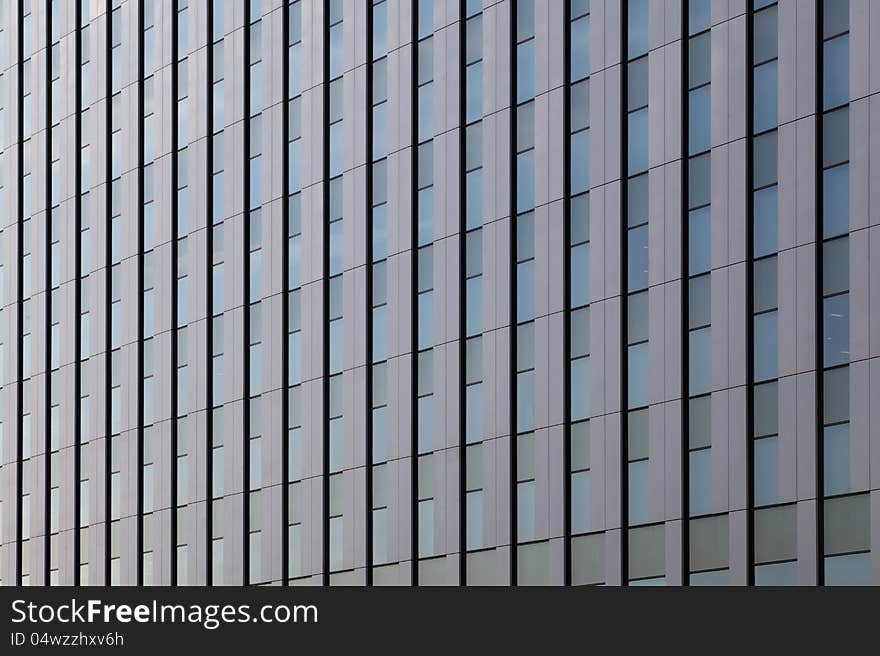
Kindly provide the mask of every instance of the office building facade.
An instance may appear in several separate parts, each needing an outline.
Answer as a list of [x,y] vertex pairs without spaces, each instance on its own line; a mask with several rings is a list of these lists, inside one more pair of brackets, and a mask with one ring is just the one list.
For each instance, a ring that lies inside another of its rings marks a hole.
[[0,4],[0,584],[9,585],[880,585],[880,128],[879,6],[870,0],[11,0]]

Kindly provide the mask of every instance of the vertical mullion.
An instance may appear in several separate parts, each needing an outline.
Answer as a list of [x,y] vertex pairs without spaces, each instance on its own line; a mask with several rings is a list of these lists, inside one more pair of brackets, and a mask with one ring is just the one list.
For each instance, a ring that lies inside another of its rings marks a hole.
[[51,545],[52,541],[51,520],[51,492],[52,482],[51,471],[52,450],[51,437],[52,432],[51,415],[52,393],[51,349],[52,319],[52,228],[52,105],[53,101],[52,86],[52,0],[46,0],[46,64],[45,71],[46,115],[45,182],[45,275],[46,285],[45,320],[44,327],[46,339],[45,350],[45,396],[44,400],[45,438],[44,488],[45,498],[44,510],[45,514],[44,569],[44,585],[49,585],[51,576]]
[[509,260],[510,292],[509,305],[510,341],[509,360],[510,364],[509,405],[509,447],[510,469],[509,477],[510,529],[510,585],[515,586],[517,582],[518,528],[517,444],[519,439],[517,421],[518,374],[516,363],[518,327],[517,314],[518,269],[517,264],[517,231],[518,215],[516,202],[517,196],[517,175],[518,163],[516,142],[517,132],[517,69],[518,59],[517,36],[517,19],[518,11],[517,0],[510,0],[510,21],[509,45],[511,50],[510,63],[510,113],[509,130],[510,148],[509,152],[510,160],[509,232],[510,248]]
[[365,406],[368,417],[365,423],[365,533],[365,585],[371,587],[373,579],[373,514],[372,483],[373,479],[372,456],[373,448],[372,405],[373,364],[374,360],[373,345],[373,324],[374,320],[373,293],[373,277],[374,273],[372,241],[373,229],[373,195],[372,191],[373,177],[373,103],[372,99],[374,6],[373,0],[368,0],[366,16],[365,97],[365,144],[366,154],[365,177],[365,198],[367,225],[365,244],[366,254],[365,300],[365,343],[366,349]]
[[823,84],[824,80],[824,0],[816,0],[816,10],[815,131],[816,155],[815,190],[815,320],[815,364],[817,374],[815,380],[816,426],[816,444],[815,451],[816,473],[816,586],[824,585],[824,411],[824,360],[823,356],[824,330],[823,314],[824,296],[823,282],[824,266],[823,250],[824,242],[823,222],[824,184],[823,180],[824,130]]
[[749,0],[746,11],[746,176],[747,183],[746,204],[746,297],[745,301],[746,323],[746,411],[747,431],[746,506],[747,524],[746,528],[747,548],[747,586],[753,586],[755,582],[755,516],[754,479],[754,391],[755,387],[754,372],[754,195],[754,15],[753,1]]
[[323,266],[322,289],[323,374],[322,379],[322,510],[322,584],[328,587],[330,582],[330,525],[329,516],[330,508],[329,459],[330,437],[329,423],[330,405],[329,399],[330,387],[330,350],[329,346],[330,334],[329,326],[330,312],[329,306],[330,294],[330,205],[330,106],[330,8],[331,0],[323,0],[323,24],[322,28],[324,37],[323,50],[324,82],[322,86],[323,102],[323,210]]
[[171,328],[170,332],[171,390],[170,409],[171,459],[170,496],[171,500],[170,535],[171,548],[170,557],[171,585],[178,585],[178,561],[177,554],[178,532],[178,407],[178,260],[178,142],[179,128],[178,124],[179,82],[178,74],[179,6],[177,0],[171,5],[171,118],[171,218]]
[[[466,497],[467,489],[466,478],[467,456],[466,421],[466,386],[467,382],[466,371],[466,256],[466,164],[460,165],[459,178],[459,297],[461,301],[461,310],[459,316],[459,445],[460,452],[459,483],[459,586],[465,586],[467,573],[467,512]],[[466,152],[466,35],[467,23],[466,0],[459,0],[459,45],[460,67],[459,90],[459,157],[460,161]]]
[[[23,238],[24,214],[24,102],[23,98],[24,84],[24,0],[19,0],[18,13],[17,75],[18,86],[16,96],[17,114],[17,193],[17,244],[16,248],[17,270],[16,290],[17,304],[16,310],[18,331],[16,354],[16,455],[16,540],[15,581],[17,586],[22,585],[23,517],[23,422],[22,418],[23,402],[23,269],[24,242]],[[77,48],[79,43],[77,31]]]
[[144,301],[143,297],[144,273],[144,188],[144,64],[144,0],[138,0],[138,75],[137,79],[138,145],[137,187],[138,199],[138,213],[137,294],[138,316],[137,361],[137,488],[138,492],[137,507],[137,586],[143,585],[144,507],[144,384],[143,380],[144,368]]
[[619,332],[620,346],[620,447],[619,462],[621,478],[620,497],[620,558],[621,586],[628,585],[628,504],[629,500],[628,453],[628,346],[627,333],[628,309],[627,296],[628,238],[627,203],[628,179],[627,157],[628,149],[628,107],[627,103],[628,71],[628,0],[621,3],[620,22],[620,126],[621,134],[620,157],[620,250],[620,328]]
[[81,488],[82,448],[80,431],[81,423],[81,309],[82,305],[81,290],[81,226],[82,220],[81,197],[82,105],[82,74],[81,3],[77,2],[75,8],[75,142],[74,182],[75,186],[74,229],[75,254],[74,261],[74,422],[75,447],[74,452],[74,489],[75,539],[74,550],[75,568],[74,585],[80,585],[80,571],[82,530],[81,523]]
[[688,264],[689,260],[689,162],[690,158],[688,133],[689,123],[689,100],[690,90],[689,75],[690,35],[689,22],[690,0],[683,0],[681,31],[682,47],[681,64],[682,96],[681,109],[682,113],[681,124],[681,268],[681,415],[681,558],[682,586],[689,585],[690,568],[689,558],[690,512],[690,461],[689,439],[690,397],[689,374],[690,359],[689,340],[689,287],[690,277]]
[[419,78],[418,74],[420,38],[419,25],[419,16],[420,3],[416,0],[412,5],[412,70],[411,77],[412,97],[411,206],[411,229],[412,241],[410,254],[412,294],[411,325],[411,341],[412,347],[411,378],[413,391],[411,397],[412,413],[411,426],[411,583],[414,587],[419,585],[420,528],[419,515],[419,450],[418,446],[419,406],[418,376],[419,372],[419,354],[418,331],[419,323],[418,300],[419,293],[418,280],[418,256],[419,250],[418,227],[419,205],[418,161],[419,141]]
[[[111,585],[112,567],[112,471],[113,467],[112,432],[112,363],[113,359],[112,340],[113,263],[112,258],[112,160],[113,152],[112,75],[113,71],[112,56],[112,4],[108,2],[105,9],[105,58],[107,69],[105,77],[105,136],[106,140],[105,157],[105,302],[105,360],[104,364],[105,384],[104,422],[105,430],[105,525],[104,529],[105,551],[105,585]],[[47,241],[47,272],[51,266],[51,236]],[[51,377],[50,372],[47,376],[47,418],[50,408],[49,381]],[[47,41],[47,62],[51,60],[51,36]],[[51,73],[47,77],[47,95],[51,96]],[[47,233],[50,233],[51,218],[47,211]],[[50,25],[46,33],[51,35],[51,17],[47,21]],[[51,160],[51,152],[47,147],[47,160]],[[51,306],[51,298],[47,298],[46,308]],[[47,326],[51,326],[51,319],[47,317]],[[47,172],[52,164],[47,161]],[[51,16],[51,8],[46,15]],[[52,178],[47,174],[47,181]],[[51,118],[46,123],[51,124]]]
[[243,260],[242,264],[243,280],[242,324],[243,328],[242,406],[243,410],[243,481],[242,496],[243,554],[242,581],[245,586],[250,584],[250,417],[250,313],[251,309],[250,288],[250,112],[251,54],[250,50],[251,0],[244,0],[243,51],[243,165],[242,244]]
[[[206,98],[206,152],[205,156],[206,174],[205,196],[206,238],[206,265],[205,269],[206,301],[206,325],[205,344],[206,366],[205,384],[206,396],[206,455],[205,482],[205,556],[206,586],[213,586],[213,452],[214,442],[213,399],[214,395],[213,384],[214,371],[213,360],[213,330],[214,326],[213,297],[213,181],[214,133],[213,110],[214,44],[213,26],[215,5],[214,0],[207,0],[206,5]],[[283,497],[283,503],[286,503],[286,493]]]
[[571,186],[570,182],[571,164],[571,89],[572,82],[571,69],[571,29],[572,13],[571,0],[565,0],[563,16],[563,64],[565,68],[563,91],[563,226],[563,336],[564,372],[562,384],[563,394],[563,585],[568,586],[572,584],[571,548],[572,540],[572,531],[571,440],[571,291],[571,232],[570,227],[571,205]]
[[281,586],[289,586],[289,482],[289,357],[289,297],[290,293],[289,278],[289,240],[291,236],[289,226],[289,207],[290,203],[289,172],[290,168],[289,115],[290,99],[289,95],[290,39],[289,23],[290,7],[289,0],[282,0],[282,41],[284,54],[282,58],[282,136],[281,141],[283,145],[282,162],[282,221],[281,239],[282,277],[281,312],[282,316],[281,367],[282,372],[281,417],[281,479],[282,484],[281,505]]

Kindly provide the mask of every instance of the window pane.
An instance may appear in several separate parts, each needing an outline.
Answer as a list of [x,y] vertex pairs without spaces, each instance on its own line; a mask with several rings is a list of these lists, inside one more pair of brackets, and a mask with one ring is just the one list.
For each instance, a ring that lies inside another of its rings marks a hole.
[[756,506],[761,506],[776,503],[779,497],[779,487],[778,436],[759,439],[754,441],[754,502]]
[[[466,128],[466,169],[470,171],[482,165],[482,123],[476,123]],[[533,126],[532,124],[532,142],[533,140]]]
[[828,496],[851,492],[850,475],[850,427],[848,423],[824,427],[823,453],[824,457],[824,494]]
[[482,329],[482,280],[480,276],[467,281],[466,286],[466,336],[469,337],[481,333]]
[[760,257],[777,252],[777,216],[778,210],[777,195],[778,189],[776,185],[754,192],[754,257]]
[[824,356],[823,363],[826,368],[849,362],[849,334],[850,330],[849,311],[849,294],[842,294],[824,300],[823,324],[824,338]]
[[711,135],[710,125],[711,117],[711,97],[710,92],[711,86],[707,86],[689,92],[689,112],[688,119],[689,141],[689,154],[692,155],[709,150]]
[[778,369],[778,350],[777,345],[778,341],[777,312],[773,311],[754,316],[754,381],[761,381],[776,378]]
[[535,425],[534,410],[534,371],[531,370],[517,374],[517,424],[516,428],[518,433],[522,433],[534,430]]
[[535,97],[535,55],[534,51],[535,43],[535,39],[531,39],[523,43],[517,44],[517,102],[520,103]]
[[711,277],[707,275],[692,278],[689,282],[688,303],[688,328],[691,329],[702,327],[711,324]]
[[849,102],[849,35],[844,35],[828,41],[824,45],[823,80],[823,109],[829,109]]
[[712,503],[711,448],[707,448],[689,452],[689,509],[691,517],[711,513],[713,505]]
[[871,552],[863,553],[849,554],[830,557],[826,557],[824,561],[824,577],[826,586],[866,586],[871,585]]
[[649,333],[648,308],[648,291],[630,295],[628,299],[628,310],[627,317],[628,327],[627,343],[631,344],[647,340]]
[[850,0],[824,0],[823,5],[824,10],[822,19],[823,25],[823,38],[827,38],[848,30],[850,22],[849,11]]
[[754,18],[754,63],[758,64],[777,57],[778,44],[777,17],[777,9],[775,6],[755,13]]
[[823,417],[825,425],[843,421],[848,421],[850,417],[850,374],[848,366],[827,370],[823,374],[824,395],[823,393],[824,409]]
[[589,154],[590,138],[590,130],[584,130],[571,136],[571,178],[570,183],[572,195],[584,192],[589,190],[589,171],[590,159]]
[[711,391],[711,326],[698,330],[689,331],[689,393],[694,396]]
[[849,220],[850,206],[849,164],[828,169],[823,172],[823,237],[827,238],[846,233],[849,228]]
[[[535,151],[532,149],[517,155],[517,165],[516,163],[517,174],[516,179],[517,185],[516,194],[517,192],[516,207],[517,212],[522,212],[530,210],[535,207]],[[588,134],[587,130],[582,134]]]
[[476,384],[466,387],[466,441],[468,444],[477,442],[483,439],[483,418],[482,395],[482,384]]
[[689,22],[688,29],[689,34],[693,34],[709,28],[711,25],[711,0],[690,0],[689,5],[689,14],[688,18]]
[[589,354],[590,344],[590,320],[589,307],[578,310],[571,311],[570,339],[571,343],[571,357],[574,358]]
[[774,60],[754,68],[754,123],[753,127],[756,134],[776,127],[778,120],[778,70],[777,61]]
[[[689,84],[689,88],[692,89],[707,83],[711,81],[711,37],[710,33],[706,33],[697,37],[691,38],[688,43],[689,53],[688,62]],[[693,7],[693,1],[690,6]]]
[[648,406],[648,342],[628,347],[628,388],[627,392],[629,409]]
[[648,287],[648,225],[628,230],[628,252],[627,291],[631,293]]
[[571,308],[587,305],[590,301],[589,243],[585,243],[571,249]]
[[648,58],[642,58],[628,64],[627,91],[628,96],[627,101],[627,107],[629,111],[639,109],[648,105]]
[[849,287],[849,239],[845,237],[823,243],[823,261],[822,265],[823,277],[823,295],[829,295],[847,291]]
[[466,174],[466,229],[476,228],[482,225],[482,169],[477,169]]
[[838,110],[825,114],[823,121],[823,166],[827,167],[846,162],[849,158],[849,110],[847,106]]
[[627,33],[628,49],[628,58],[632,59],[648,51],[648,0],[629,0],[628,5],[628,29]]
[[629,488],[628,522],[630,526],[646,523],[648,519],[649,499],[649,489],[648,470],[649,460],[642,460],[635,462],[631,462],[628,466]]
[[517,322],[529,321],[535,318],[535,277],[534,260],[530,260],[517,265],[517,283],[516,287],[517,301]]
[[466,242],[466,276],[469,278],[482,273],[482,230],[473,230],[467,233]]
[[584,533],[590,530],[591,525],[590,518],[590,505],[591,501],[590,492],[590,471],[580,471],[573,474],[571,478],[571,530],[572,534]]
[[482,118],[483,109],[482,104],[482,61],[468,66],[466,73],[466,122],[469,123]]
[[648,170],[648,110],[647,108],[632,112],[628,116],[628,175],[634,175]]
[[590,122],[590,90],[588,81],[584,81],[571,86],[570,94],[571,112],[570,111],[571,132],[573,133],[588,127]]
[[649,218],[648,200],[649,192],[649,182],[648,173],[630,178],[627,183],[627,223],[628,227],[636,227],[648,222]]
[[770,257],[759,260],[754,263],[754,306],[753,311],[756,313],[774,309],[778,306],[778,294],[777,289],[778,285],[777,262],[777,257]]
[[466,63],[470,64],[482,59],[482,16],[480,15],[468,20],[466,26]]
[[709,204],[711,196],[711,162],[709,153],[698,157],[691,158],[688,163],[688,208],[694,208]]
[[688,273],[691,277],[711,270],[711,214],[710,207],[706,206],[689,212],[688,257],[689,264]]
[[590,417],[590,360],[588,356],[571,361],[571,421],[577,421]]
[[590,66],[589,51],[590,47],[589,36],[589,16],[584,16],[571,23],[571,32],[570,37],[571,41],[570,80],[575,81],[587,77],[590,73]]
[[790,562],[773,563],[755,566],[755,586],[793,586],[797,584],[797,561]]
[[420,142],[424,141],[433,137],[433,84],[426,84],[419,88],[418,93],[418,138]]
[[760,188],[777,182],[777,132],[773,131],[762,135],[754,139],[754,154],[753,158],[754,168],[753,174],[754,178],[754,188]]
[[754,422],[754,432],[756,437],[778,434],[778,386],[777,381],[755,386],[753,400]]

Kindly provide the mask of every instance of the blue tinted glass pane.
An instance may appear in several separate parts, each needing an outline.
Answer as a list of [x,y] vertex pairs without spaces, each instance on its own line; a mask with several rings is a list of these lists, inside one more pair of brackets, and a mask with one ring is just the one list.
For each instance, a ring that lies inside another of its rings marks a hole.
[[777,59],[754,68],[754,133],[760,133],[777,126],[778,84],[778,70]]
[[646,108],[628,114],[628,175],[634,175],[646,171],[648,167],[648,109]]
[[302,260],[301,253],[301,237],[297,236],[289,240],[289,253],[288,251],[289,262],[288,281],[289,289],[293,289],[301,286],[302,282],[301,275],[301,264]]
[[343,222],[340,220],[330,224],[330,260],[329,264],[330,268],[329,275],[336,275],[342,272],[343,268]]
[[711,448],[689,452],[689,510],[691,516],[703,515],[712,512],[712,474],[711,469],[712,461],[711,456],[712,452]]
[[373,309],[373,339],[372,350],[373,362],[379,362],[387,358],[387,346],[388,342],[387,333],[387,304]]
[[648,405],[649,362],[648,364],[649,342],[628,347],[628,409],[643,407]]
[[301,330],[290,334],[289,339],[289,361],[288,384],[293,385],[299,384],[302,380],[301,369],[302,360],[301,355]]
[[434,423],[433,412],[433,394],[418,398],[418,448],[420,454],[433,450],[433,427]]
[[530,260],[517,265],[517,322],[529,321],[535,318],[535,277],[534,260]]
[[823,325],[824,337],[824,356],[823,361],[825,368],[849,362],[849,335],[850,331],[849,310],[849,293],[824,299]]
[[342,320],[341,319],[330,322],[330,373],[333,374],[340,372],[342,369],[343,345],[342,340]]
[[849,35],[844,35],[828,41],[824,44],[823,78],[823,109],[829,109],[849,102]]
[[825,558],[825,586],[864,586],[871,585],[872,580],[871,563],[871,552],[866,553],[850,554]]
[[483,519],[482,496],[482,490],[467,492],[466,497],[466,538],[467,542],[466,547],[469,550],[480,549],[483,545]]
[[387,103],[383,103],[373,108],[373,149],[372,156],[374,161],[387,156]]
[[419,295],[418,300],[418,311],[419,315],[418,320],[418,347],[420,350],[433,346],[433,327],[434,323],[433,308],[433,292],[426,292]]
[[850,201],[849,164],[827,169],[823,173],[823,237],[827,238],[846,233],[849,228]]
[[343,23],[338,23],[330,28],[330,80],[342,75],[344,63],[343,56]]
[[535,151],[532,149],[517,155],[517,212],[524,212],[535,208]]
[[381,58],[387,51],[387,2],[382,3],[374,6],[373,13],[373,59]]
[[478,227],[482,225],[482,169],[477,169],[466,174],[466,228],[470,229]]
[[288,193],[294,193],[301,190],[302,186],[301,177],[301,148],[302,140],[298,139],[289,143],[289,170]]
[[480,441],[483,437],[483,418],[482,395],[482,384],[475,384],[467,387],[466,392],[466,442],[471,443]]
[[333,177],[340,175],[343,170],[343,122],[338,122],[330,126],[330,176]]
[[571,178],[570,182],[572,195],[584,192],[589,189],[589,165],[590,161],[589,152],[589,130],[584,130],[571,136]]
[[689,332],[689,394],[694,395],[708,393],[711,389],[711,327]]
[[571,249],[571,307],[575,308],[590,303],[589,243],[585,243]]
[[418,34],[419,38],[423,38],[433,32],[433,0],[419,0],[418,11]]
[[779,469],[778,436],[759,439],[754,441],[754,502],[756,506],[761,506],[776,503],[779,499]]
[[648,52],[648,0],[628,0],[628,47],[627,51],[629,60]]
[[571,530],[572,534],[576,534],[588,532],[591,528],[590,515],[590,505],[591,501],[590,490],[590,471],[581,471],[572,474],[571,481]]
[[517,374],[517,424],[516,428],[518,433],[528,432],[534,430],[535,425],[534,410],[534,370],[531,370]]
[[418,246],[429,244],[433,239],[433,187],[429,187],[418,192]]
[[522,43],[517,46],[517,102],[520,103],[526,101],[535,97],[535,56],[534,51],[535,39],[531,39]]
[[571,420],[576,421],[585,419],[590,416],[590,360],[588,356],[571,361]]
[[631,293],[648,287],[648,225],[628,230],[628,260],[627,291]]
[[372,244],[374,261],[387,258],[387,205],[382,205],[373,208]]
[[294,98],[302,93],[302,48],[301,43],[297,43],[289,48],[289,97]]
[[466,74],[466,122],[469,123],[482,118],[482,62],[478,62],[467,67]]
[[571,54],[570,69],[571,81],[575,81],[587,77],[590,73],[589,44],[589,16],[585,16],[571,23]]
[[690,36],[709,28],[711,24],[711,0],[690,0],[689,4],[688,29]]
[[755,566],[755,586],[793,586],[797,584],[797,561],[775,563]]
[[710,207],[706,206],[689,212],[688,255],[688,272],[691,277],[711,270],[711,214]]
[[482,330],[482,277],[478,277],[467,280],[466,285],[466,335],[469,337],[475,335],[480,334]]
[[418,93],[418,135],[419,143],[433,137],[433,84],[429,83],[420,87]]
[[711,88],[710,84],[689,92],[689,113],[688,117],[689,143],[689,154],[692,155],[709,150],[710,146]]
[[754,257],[758,258],[767,255],[777,252],[777,243],[778,187],[774,186],[754,192]]
[[851,492],[850,477],[850,438],[849,423],[825,427],[824,430],[824,492],[826,496]]
[[629,525],[645,524],[648,520],[649,497],[648,460],[641,460],[636,462],[631,462],[628,467],[629,485],[628,515]]
[[777,377],[778,365],[778,341],[777,312],[773,311],[754,316],[754,381],[759,382]]

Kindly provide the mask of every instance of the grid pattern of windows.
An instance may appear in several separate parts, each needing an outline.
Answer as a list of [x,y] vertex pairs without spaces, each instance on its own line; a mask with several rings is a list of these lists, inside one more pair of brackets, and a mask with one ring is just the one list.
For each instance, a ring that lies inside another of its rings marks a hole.
[[465,464],[465,518],[464,523],[465,547],[469,552],[483,547],[483,474],[482,470],[484,393],[483,384],[483,220],[483,145],[482,141],[483,119],[483,23],[482,2],[468,0],[465,5],[464,99],[465,142],[464,205],[465,252],[464,317],[465,338],[464,363]]
[[0,16],[0,582],[29,585],[450,584],[770,585],[876,583],[875,387],[870,384],[875,362],[873,159],[869,130],[878,21],[866,20],[866,2],[749,0],[742,11],[711,0],[689,0],[676,9],[652,0],[459,0],[249,0],[239,6],[223,0],[13,0]]

